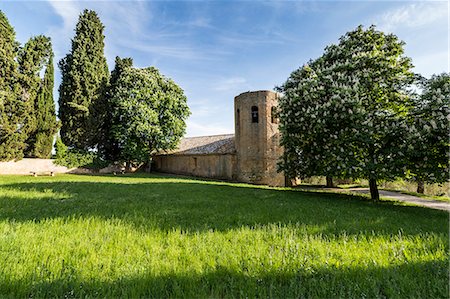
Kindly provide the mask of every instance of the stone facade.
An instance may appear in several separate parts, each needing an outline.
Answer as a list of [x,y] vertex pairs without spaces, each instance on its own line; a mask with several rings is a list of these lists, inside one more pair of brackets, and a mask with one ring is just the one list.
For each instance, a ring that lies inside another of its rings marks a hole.
[[235,126],[235,135],[224,135],[184,138],[177,150],[154,157],[154,168],[158,171],[179,174],[192,175],[202,177],[223,179],[258,184],[262,184],[274,186],[285,186],[285,178],[283,174],[277,172],[277,162],[283,150],[279,143],[280,134],[278,128],[278,120],[275,113],[279,95],[271,91],[256,91],[243,93],[234,98]]
[[236,158],[234,140],[234,135],[217,135],[215,136],[208,136],[188,138],[182,139],[179,148],[166,154],[157,156],[153,158],[154,167],[157,171],[171,173],[197,176],[201,177],[214,178],[228,180],[236,180],[234,173],[236,166]]
[[237,159],[236,170],[237,180],[244,182],[277,186],[284,186],[285,180],[283,173],[277,173],[277,162],[282,153],[282,149],[279,144],[279,138],[278,121],[274,112],[278,103],[278,94],[271,91],[257,91],[255,92],[247,92],[235,97],[235,139]]

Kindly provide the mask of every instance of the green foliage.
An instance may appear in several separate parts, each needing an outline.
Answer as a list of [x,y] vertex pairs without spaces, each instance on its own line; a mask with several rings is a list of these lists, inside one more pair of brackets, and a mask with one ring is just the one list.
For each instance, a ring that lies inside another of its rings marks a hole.
[[111,112],[112,110],[110,133],[114,139],[113,144],[110,148],[116,147],[121,161],[143,163],[149,161],[151,155],[160,151],[174,149],[185,132],[185,121],[190,113],[183,90],[171,80],[162,76],[156,68],[135,69],[131,67],[131,60],[117,60],[119,64],[113,73],[108,101]]
[[71,149],[66,146],[61,139],[62,138],[57,138],[55,145],[56,155],[55,164],[68,167],[69,168],[77,168],[100,169],[108,166],[109,162],[104,160],[99,157],[97,153],[93,152],[86,151],[74,148]]
[[[28,127],[30,132],[27,141],[28,146],[24,153],[30,157],[49,158],[51,155],[53,140],[58,128],[58,124],[56,120],[55,109],[53,98],[54,75],[52,46],[50,38],[43,36],[38,36],[30,39],[21,51],[18,59],[19,63],[19,69],[22,75],[22,85],[29,97],[33,105],[30,115],[30,119]],[[44,77],[40,75],[45,68]]]
[[374,203],[360,197],[303,192],[240,184],[151,176],[91,176],[59,175],[55,177],[6,176],[0,182],[0,247],[3,254],[0,263],[0,297],[20,298],[24,297],[43,298],[56,297],[87,298],[95,297],[108,298],[331,298],[448,298],[449,216],[447,212],[388,203]]
[[448,182],[449,178],[449,158],[450,154],[449,150],[450,146],[449,138],[450,120],[450,74],[444,73],[439,75],[433,75],[430,79],[425,81],[421,95],[416,100],[414,107],[409,115],[411,123],[409,127],[410,131],[410,138],[408,144],[408,151],[409,169],[413,177],[417,180],[425,181],[429,183],[441,183]]
[[23,156],[23,151],[26,146],[25,140],[27,139],[28,133],[31,102],[28,95],[20,85],[20,77],[16,60],[19,45],[15,40],[15,33],[4,13],[0,11],[0,107],[0,160],[7,160],[21,159]]
[[60,135],[62,139],[68,146],[86,150],[95,147],[99,123],[97,120],[99,109],[94,109],[105,88],[109,74],[105,56],[104,55],[104,37],[103,33],[104,27],[97,15],[94,11],[85,10],[80,16],[75,31],[75,36],[72,41],[72,47],[70,52],[58,63],[62,74],[62,82],[59,88],[59,117],[62,123]]
[[[323,56],[294,72],[280,89],[285,95],[280,102],[281,111],[280,116],[282,140],[285,151],[280,167],[289,175],[303,177],[321,175],[345,178],[368,178],[372,183],[372,190],[376,191],[376,181],[404,176],[407,138],[406,112],[410,104],[407,89],[413,78],[411,59],[404,56],[403,43],[394,35],[377,31],[374,26],[366,30],[359,26],[356,30],[349,32],[341,38],[339,44],[327,47]],[[373,193],[374,200],[378,198],[378,194]]]
[[56,138],[55,147],[55,153],[56,163],[61,165],[62,162],[63,164],[64,158],[67,154],[68,150],[68,148],[63,142],[60,137],[58,137]]
[[116,57],[115,62],[115,68],[111,73],[110,80],[105,92],[101,98],[101,100],[97,106],[103,113],[99,120],[102,124],[99,131],[98,146],[99,151],[107,160],[116,161],[120,160],[120,153],[119,142],[113,137],[112,128],[113,124],[117,124],[121,121],[113,118],[116,116],[115,109],[115,104],[113,100],[114,95],[118,92],[119,88],[118,81],[126,69],[132,67],[133,63],[132,58],[127,58],[121,59],[120,57]]
[[[58,127],[56,120],[53,98],[53,53],[50,38],[41,35],[30,39],[23,48],[19,48],[19,44],[15,41],[15,34],[5,15],[0,10],[0,42],[2,50],[0,54],[0,160],[7,160],[20,159],[25,155],[32,157],[48,158],[51,154],[53,137]],[[45,67],[44,79],[39,76]]]

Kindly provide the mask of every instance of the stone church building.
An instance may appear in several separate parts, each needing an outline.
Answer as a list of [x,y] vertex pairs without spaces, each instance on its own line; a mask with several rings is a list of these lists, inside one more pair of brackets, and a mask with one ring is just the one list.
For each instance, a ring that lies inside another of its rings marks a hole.
[[275,114],[279,94],[271,91],[256,91],[243,93],[234,98],[235,134],[195,137],[182,139],[178,149],[158,156],[154,157],[154,169],[161,172],[196,176],[275,186],[285,186],[286,182],[284,174],[276,172],[277,162],[282,153],[282,148],[279,144],[280,133],[278,127],[278,120]]

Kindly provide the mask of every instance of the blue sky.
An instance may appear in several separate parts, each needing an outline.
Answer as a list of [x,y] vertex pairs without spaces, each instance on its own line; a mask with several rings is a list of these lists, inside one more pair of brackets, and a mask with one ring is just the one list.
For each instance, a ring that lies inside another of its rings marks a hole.
[[[406,43],[406,54],[413,59],[415,71],[427,76],[449,70],[449,1],[412,2],[408,1],[353,1],[347,2],[317,1],[84,1],[0,1],[0,7],[15,28],[18,41],[23,44],[33,35],[44,34],[52,38],[55,54],[55,64],[69,51],[76,22],[81,11],[86,8],[95,10],[105,26],[105,52],[110,70],[114,67],[114,56],[132,57],[136,67],[156,66],[165,75],[175,80],[185,91],[192,114],[187,123],[187,136],[214,135],[234,132],[233,101],[235,96],[243,92],[253,90],[271,90],[285,81],[291,72],[311,59],[320,56],[327,45],[338,42],[339,37],[360,24],[367,26],[374,24],[381,30],[394,33]],[[60,72],[56,71],[56,85],[60,83]],[[55,102],[59,95],[55,91]]]

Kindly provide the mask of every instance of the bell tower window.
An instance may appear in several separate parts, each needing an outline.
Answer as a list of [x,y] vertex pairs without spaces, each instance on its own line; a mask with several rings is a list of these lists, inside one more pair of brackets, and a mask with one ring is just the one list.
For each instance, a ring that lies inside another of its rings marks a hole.
[[256,106],[252,106],[251,109],[251,113],[252,123],[258,123],[258,107]]
[[277,112],[277,110],[275,106],[272,106],[271,109],[271,123],[276,124],[278,123]]

